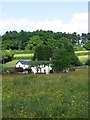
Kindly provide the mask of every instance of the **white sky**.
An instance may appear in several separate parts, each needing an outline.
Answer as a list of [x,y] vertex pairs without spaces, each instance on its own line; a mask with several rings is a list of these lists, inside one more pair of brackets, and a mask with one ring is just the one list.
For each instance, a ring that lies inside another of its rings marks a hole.
[[51,30],[55,32],[65,32],[70,33],[74,32],[81,33],[87,33],[88,31],[88,2],[2,2],[0,5],[0,34],[2,35],[7,31],[11,31],[15,30],[19,32],[20,31],[22,30],[27,31],[34,31],[38,29],[47,30]]

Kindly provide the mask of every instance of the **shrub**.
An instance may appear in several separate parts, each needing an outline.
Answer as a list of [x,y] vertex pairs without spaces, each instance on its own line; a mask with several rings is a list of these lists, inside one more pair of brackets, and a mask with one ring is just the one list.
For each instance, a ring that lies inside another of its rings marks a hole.
[[89,58],[85,64],[86,65],[90,66],[90,60]]

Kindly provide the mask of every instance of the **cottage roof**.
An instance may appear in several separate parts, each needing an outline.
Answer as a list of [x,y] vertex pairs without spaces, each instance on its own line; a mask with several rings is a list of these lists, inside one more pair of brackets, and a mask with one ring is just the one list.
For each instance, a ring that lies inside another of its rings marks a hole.
[[24,65],[29,65],[30,61],[22,60],[17,61]]
[[19,60],[16,64],[19,62],[24,65],[29,65],[31,62],[31,64],[34,63],[49,63],[49,61],[48,60],[36,61],[23,60]]

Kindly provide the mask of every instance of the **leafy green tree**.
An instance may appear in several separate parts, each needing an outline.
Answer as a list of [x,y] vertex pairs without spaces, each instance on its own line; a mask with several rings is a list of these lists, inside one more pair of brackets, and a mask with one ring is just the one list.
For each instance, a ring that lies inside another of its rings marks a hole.
[[65,48],[61,47],[63,48],[56,48],[54,51],[52,58],[53,69],[58,72],[59,71],[60,71],[69,67],[70,65],[70,60],[71,62],[70,57],[70,55]]
[[82,33],[81,38],[83,43],[85,43],[88,39],[89,36],[88,35],[90,34]]
[[71,42],[69,42],[67,38],[63,37],[58,41],[57,42],[57,46],[58,48],[62,48],[66,49],[68,53],[70,56],[70,64],[73,65],[78,66],[76,65],[81,65],[81,64],[77,56],[76,56],[72,45]]
[[31,37],[30,38],[30,39],[26,47],[26,49],[33,50],[35,50],[36,47],[43,44],[43,42],[38,35],[36,35]]
[[55,49],[57,41],[52,37],[48,38],[47,37],[47,41],[46,39],[45,44],[53,49]]
[[86,40],[84,47],[88,50],[90,50],[90,40],[88,40],[87,42]]
[[41,60],[49,60],[52,56],[52,51],[51,47],[44,45],[41,45],[37,46],[35,50],[34,59]]

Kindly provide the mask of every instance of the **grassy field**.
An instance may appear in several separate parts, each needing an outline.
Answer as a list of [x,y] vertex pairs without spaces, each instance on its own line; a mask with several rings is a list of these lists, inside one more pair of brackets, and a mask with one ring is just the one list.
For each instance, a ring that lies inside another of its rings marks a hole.
[[75,54],[78,56],[90,55],[90,51],[75,51]]
[[18,58],[17,60],[13,60],[2,65],[2,69],[5,70],[9,68],[11,68],[15,67],[15,65],[19,60]]
[[47,74],[49,75],[43,74],[35,74],[37,75],[29,74],[25,75],[5,74],[3,75],[2,88],[3,93],[2,100],[3,105],[2,108],[2,114],[3,118],[87,118],[88,116],[88,69],[76,69],[78,70],[67,73],[61,73]]
[[35,54],[31,53],[29,54],[16,54],[14,55],[14,59],[32,59],[34,55]]
[[88,53],[90,51],[86,50],[88,51],[75,51],[75,53]]
[[78,56],[78,57],[81,62],[81,63],[85,64],[89,58],[89,55],[85,55],[81,56]]

